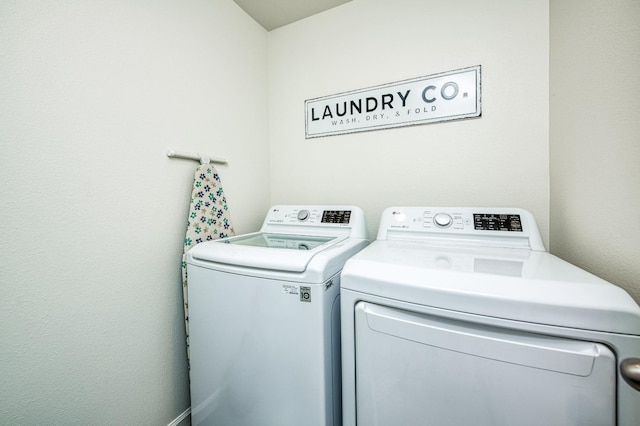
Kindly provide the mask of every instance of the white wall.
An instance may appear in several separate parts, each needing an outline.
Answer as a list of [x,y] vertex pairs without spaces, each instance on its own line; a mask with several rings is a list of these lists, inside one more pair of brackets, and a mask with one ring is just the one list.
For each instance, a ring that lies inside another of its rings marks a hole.
[[640,303],[640,184],[640,79],[638,72],[640,65],[640,2],[633,0],[606,2],[595,0],[564,0],[551,2],[551,217],[551,252],[625,288]]
[[[370,237],[374,238],[382,209],[391,205],[437,205],[516,206],[531,210],[538,220],[544,239],[548,241],[549,191],[548,140],[548,4],[537,0],[480,2],[469,0],[440,2],[416,0],[356,0],[269,33],[269,69],[271,189],[273,203],[351,203],[361,206],[367,214]],[[482,117],[478,119],[305,140],[304,100],[469,66],[482,64]]]
[[169,159],[164,155],[167,148],[228,157],[230,165],[218,167],[238,233],[257,228],[269,203],[268,164],[266,32],[230,0],[158,1],[134,0],[100,2],[3,0],[0,9],[0,231],[0,289],[0,424],[106,424],[166,425],[190,406],[183,328],[180,260],[195,162]]
[[[269,203],[354,203],[367,210],[370,236],[374,237],[381,209],[392,204],[521,206],[532,210],[549,242],[549,197],[551,193],[551,247],[553,252],[625,287],[638,298],[639,219],[638,125],[638,4],[629,0],[605,6],[594,0],[551,3],[551,65],[549,61],[549,5],[544,1],[447,2],[358,0],[269,33],[269,56],[267,64],[267,34],[230,0],[156,1],[135,0],[94,3],[69,0],[58,2],[5,0],[0,7],[0,233],[2,240],[0,319],[0,419],[13,424],[166,424],[189,406],[179,263],[194,162],[166,159],[166,148],[208,153],[229,158],[229,166],[218,166],[238,233],[256,230]],[[304,99],[475,65],[483,66],[483,116],[478,119],[308,140],[304,138]],[[551,184],[549,180],[549,64],[551,70]],[[594,227],[620,215],[628,219]]]

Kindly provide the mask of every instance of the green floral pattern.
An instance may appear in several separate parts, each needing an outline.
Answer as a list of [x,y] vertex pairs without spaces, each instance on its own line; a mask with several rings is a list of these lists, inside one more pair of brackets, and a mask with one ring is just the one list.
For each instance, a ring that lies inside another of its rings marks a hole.
[[228,209],[227,201],[224,195],[219,176],[215,168],[210,164],[203,164],[197,168],[195,173],[186,233],[182,261],[182,278],[185,326],[187,338],[187,354],[189,358],[189,319],[187,273],[186,264],[186,254],[188,250],[202,242],[229,237],[235,235]]

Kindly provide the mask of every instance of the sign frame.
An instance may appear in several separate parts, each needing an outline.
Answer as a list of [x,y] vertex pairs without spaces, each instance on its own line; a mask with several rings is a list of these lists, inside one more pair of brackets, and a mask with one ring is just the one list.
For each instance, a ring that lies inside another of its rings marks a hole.
[[426,124],[481,117],[482,113],[481,92],[481,65],[469,67],[370,87],[321,97],[305,100],[305,138],[310,139],[322,137]]

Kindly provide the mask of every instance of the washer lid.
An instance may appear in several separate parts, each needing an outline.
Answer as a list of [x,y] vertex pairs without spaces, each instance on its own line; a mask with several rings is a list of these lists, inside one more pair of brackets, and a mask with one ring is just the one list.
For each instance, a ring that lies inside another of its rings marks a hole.
[[321,251],[347,238],[346,237],[297,235],[293,234],[278,234],[262,232],[258,232],[230,238],[206,242],[198,245],[191,250],[191,254],[194,259],[243,267],[293,272],[303,272],[313,257]]
[[341,275],[341,288],[415,304],[504,319],[606,332],[640,335],[640,307],[624,290],[546,252],[538,252],[525,249],[436,247],[416,242],[381,241],[377,240],[347,261]]

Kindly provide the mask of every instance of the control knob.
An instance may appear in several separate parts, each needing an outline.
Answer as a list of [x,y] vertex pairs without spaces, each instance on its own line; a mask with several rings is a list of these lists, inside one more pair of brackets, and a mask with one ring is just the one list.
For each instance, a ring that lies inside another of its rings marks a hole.
[[434,216],[434,222],[438,227],[445,228],[450,227],[453,221],[453,220],[451,216],[449,214],[445,213],[439,213]]
[[306,210],[300,210],[297,215],[297,219],[300,221],[304,221],[308,219],[309,215],[309,211],[305,209]]

